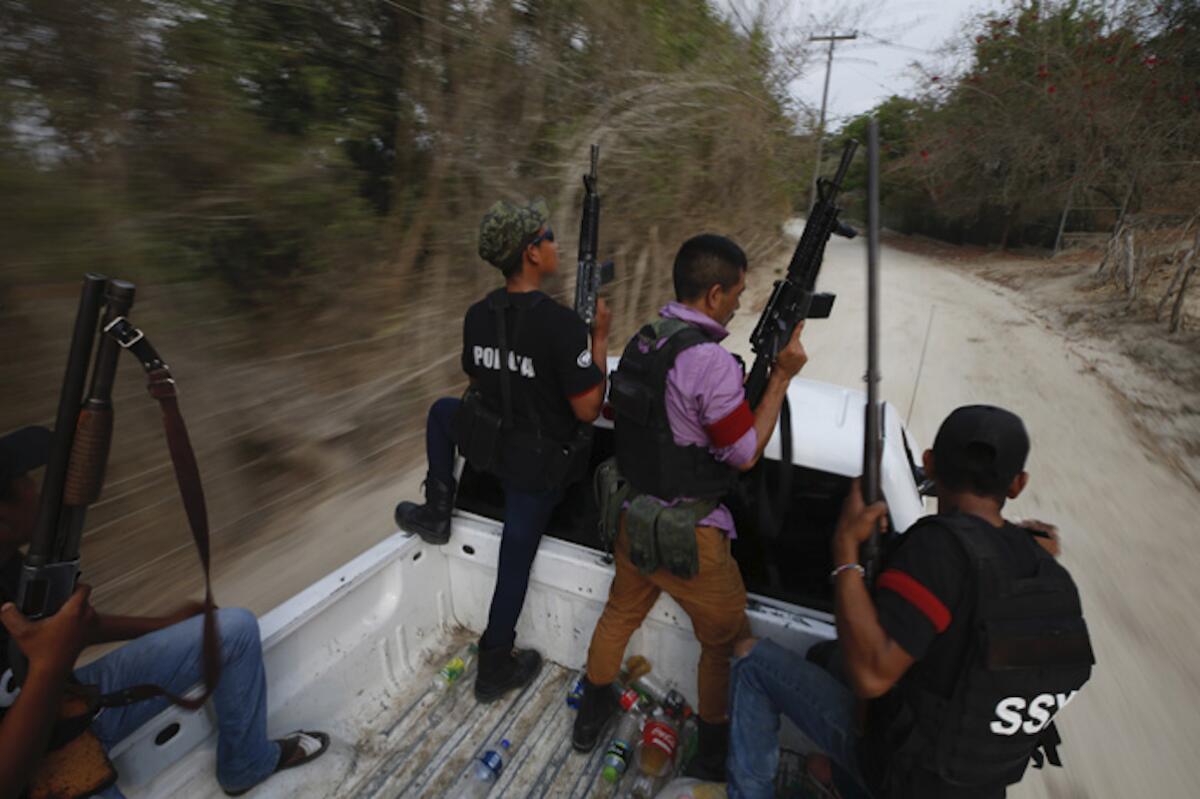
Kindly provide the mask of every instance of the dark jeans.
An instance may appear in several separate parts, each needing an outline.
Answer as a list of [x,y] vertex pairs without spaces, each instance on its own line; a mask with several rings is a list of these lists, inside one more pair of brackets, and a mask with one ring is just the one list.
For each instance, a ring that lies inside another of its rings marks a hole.
[[434,402],[429,411],[427,420],[426,439],[428,471],[430,476],[447,486],[453,481],[453,473],[455,446],[451,436],[451,419],[461,403],[460,398],[446,397]]
[[754,799],[773,796],[775,775],[779,759],[778,735],[780,714],[786,715],[812,743],[829,756],[834,765],[834,777],[839,793],[847,799],[860,799],[871,796],[864,785],[858,757],[857,737],[854,731],[855,698],[852,692],[824,669],[786,650],[768,639],[763,639],[756,644],[750,654],[736,661],[732,668],[732,705],[729,755],[727,763],[729,799]]
[[[482,649],[511,648],[515,641],[515,630],[526,596],[530,571],[542,535],[553,511],[561,497],[561,489],[535,492],[520,490],[504,484],[505,513],[496,584],[489,611],[488,626],[481,641]],[[462,401],[457,398],[440,398],[429,409],[426,433],[428,468],[430,476],[448,485],[453,478],[455,446],[450,433],[452,418]]]
[[554,509],[561,497],[561,489],[536,492],[517,490],[506,484],[504,488],[505,498],[504,524],[499,557],[497,580],[489,612],[488,626],[481,640],[480,647],[485,650],[512,647],[515,641],[515,628],[526,596],[531,567],[541,539]]

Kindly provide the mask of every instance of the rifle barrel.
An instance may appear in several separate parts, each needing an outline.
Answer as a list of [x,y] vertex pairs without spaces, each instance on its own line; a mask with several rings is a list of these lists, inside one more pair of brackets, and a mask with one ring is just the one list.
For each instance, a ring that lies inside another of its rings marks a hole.
[[62,386],[51,446],[39,502],[39,508],[33,536],[25,563],[30,566],[42,566],[61,559],[55,550],[64,487],[77,418],[81,407],[93,342],[107,277],[89,272],[84,279]]
[[[865,435],[862,491],[865,503],[872,504],[882,499],[881,472],[883,409],[878,397],[879,369],[878,336],[879,187],[878,140],[878,123],[873,117],[868,126],[868,181],[867,214],[868,218],[867,279],[867,399],[865,409]],[[878,559],[879,537],[875,529],[866,543],[862,557],[869,581],[873,580]]]
[[846,143],[839,165],[832,182],[834,186],[840,188],[846,174],[850,166],[858,146],[858,142],[852,139]]
[[[121,347],[113,337],[104,335],[98,344],[91,385],[87,397],[80,410],[62,499],[64,507],[59,521],[57,550],[62,559],[70,560],[78,557],[87,507],[99,499],[111,445],[114,416],[112,393]],[[106,326],[114,320],[128,315],[132,307],[135,291],[134,285],[123,280],[111,280],[108,285],[105,311],[101,325]]]

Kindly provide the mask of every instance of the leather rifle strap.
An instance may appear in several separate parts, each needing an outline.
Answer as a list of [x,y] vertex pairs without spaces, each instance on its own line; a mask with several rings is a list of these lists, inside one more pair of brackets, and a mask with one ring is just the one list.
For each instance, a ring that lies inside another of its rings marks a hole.
[[168,368],[143,334],[122,316],[105,328],[105,332],[134,354],[147,372],[147,391],[160,404],[165,435],[175,474],[194,542],[203,570],[205,588],[202,654],[204,689],[200,696],[192,698],[176,695],[157,685],[145,684],[91,698],[96,707],[118,707],[161,696],[176,705],[191,710],[201,708],[217,687],[221,671],[222,654],[210,578],[210,540],[206,505],[198,466],[185,423],[179,410],[175,383]]

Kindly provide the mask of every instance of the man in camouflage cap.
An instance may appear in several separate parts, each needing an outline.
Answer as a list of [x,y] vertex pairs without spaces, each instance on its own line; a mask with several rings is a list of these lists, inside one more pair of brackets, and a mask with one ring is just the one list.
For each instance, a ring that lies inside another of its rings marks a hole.
[[506,277],[522,266],[521,256],[527,244],[549,224],[549,213],[547,205],[543,199],[539,198],[522,207],[506,200],[499,200],[491,206],[482,218],[480,226],[478,252],[481,258],[500,269]]
[[590,424],[599,414],[605,395],[605,366],[611,313],[600,299],[592,333],[577,314],[539,290],[544,279],[558,271],[558,250],[546,203],[539,199],[524,205],[501,199],[488,209],[480,222],[478,254],[502,273],[505,283],[469,309],[464,320],[462,367],[471,380],[465,398],[441,398],[430,409],[427,427],[426,503],[401,502],[395,510],[396,524],[434,546],[448,543],[456,488],[453,473],[456,443],[472,469],[496,477],[504,491],[504,523],[496,581],[487,626],[479,644],[479,666],[474,693],[480,702],[490,702],[532,681],[541,668],[541,657],[536,651],[515,649],[516,626],[527,590],[529,574],[541,537],[566,485],[586,472]]

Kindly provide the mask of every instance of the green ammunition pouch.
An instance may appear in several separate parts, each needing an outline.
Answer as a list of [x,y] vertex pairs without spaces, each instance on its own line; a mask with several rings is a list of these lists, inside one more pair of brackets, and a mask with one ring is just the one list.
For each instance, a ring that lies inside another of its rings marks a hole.
[[694,577],[700,571],[695,530],[698,524],[717,507],[717,499],[687,500],[672,506],[664,506],[661,501],[648,494],[639,494],[628,481],[621,477],[614,459],[610,458],[597,468],[594,481],[597,504],[600,510],[599,536],[606,548],[612,548],[619,531],[622,511],[625,515],[625,530],[629,545],[630,560],[645,575],[662,568],[683,579]]

